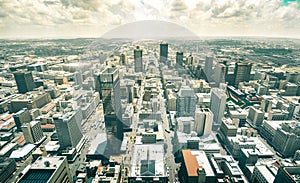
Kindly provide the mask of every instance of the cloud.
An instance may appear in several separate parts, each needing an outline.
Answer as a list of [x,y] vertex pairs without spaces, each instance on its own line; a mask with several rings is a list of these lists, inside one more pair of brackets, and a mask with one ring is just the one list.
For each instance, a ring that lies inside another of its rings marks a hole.
[[[289,6],[283,6],[282,0],[202,0],[142,0],[138,1],[134,0],[37,0],[2,0],[0,3],[0,26],[2,31],[9,35],[8,31],[25,26],[35,28],[39,26],[46,28],[50,30],[65,31],[58,28],[66,26],[75,28],[67,28],[70,30],[90,29],[92,32],[95,27],[107,30],[123,24],[139,20],[163,20],[173,22],[187,27],[198,33],[202,33],[215,34],[224,32],[224,34],[248,34],[252,33],[267,34],[273,33],[280,34],[287,32],[295,34],[299,32],[300,12],[297,3],[290,3]],[[2,30],[4,26],[7,30]]]

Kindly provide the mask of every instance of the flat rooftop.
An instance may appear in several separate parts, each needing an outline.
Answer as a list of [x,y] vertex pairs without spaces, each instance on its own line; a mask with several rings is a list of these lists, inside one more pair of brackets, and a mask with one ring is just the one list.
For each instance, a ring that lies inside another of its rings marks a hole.
[[30,169],[21,179],[19,182],[20,183],[47,183],[49,179],[50,179],[52,175],[55,171],[54,169]]

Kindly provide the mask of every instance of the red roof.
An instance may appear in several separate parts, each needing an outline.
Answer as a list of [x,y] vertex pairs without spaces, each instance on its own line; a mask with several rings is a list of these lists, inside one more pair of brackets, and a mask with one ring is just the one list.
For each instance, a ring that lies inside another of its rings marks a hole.
[[198,176],[197,171],[198,167],[199,169],[200,167],[197,160],[195,156],[193,155],[192,154],[190,150],[182,150],[182,152],[185,164],[187,170],[188,176]]

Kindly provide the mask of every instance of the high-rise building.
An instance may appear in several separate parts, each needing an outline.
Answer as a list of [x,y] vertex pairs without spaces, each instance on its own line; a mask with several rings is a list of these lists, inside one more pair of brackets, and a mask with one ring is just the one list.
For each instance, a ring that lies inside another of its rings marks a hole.
[[239,83],[242,82],[246,81],[247,83],[250,79],[250,76],[252,65],[251,63],[246,63],[238,62],[235,64],[234,77],[234,83],[232,83],[236,86],[238,86]]
[[256,127],[260,127],[261,126],[264,119],[264,112],[259,109],[258,109],[253,106],[252,105],[249,109],[249,112],[247,117],[247,121],[252,125]]
[[19,132],[22,131],[21,125],[22,127],[22,125],[31,121],[31,116],[29,110],[26,108],[23,109],[14,114],[13,116],[17,129]]
[[9,158],[5,158],[1,157],[0,160],[0,182],[6,182],[6,181],[16,169],[16,163],[14,159]]
[[189,65],[193,65],[194,59],[194,58],[191,53],[186,59],[186,64]]
[[300,172],[300,167],[298,166],[280,166],[275,177],[274,183],[292,183],[299,182],[300,180],[299,176]]
[[211,112],[213,113],[214,119],[214,125],[220,125],[224,116],[225,109],[226,105],[226,99],[227,97],[225,91],[221,89],[217,88],[213,88],[211,91],[211,95],[210,106]]
[[163,41],[160,45],[160,60],[161,62],[165,62],[166,63],[168,59],[168,44],[164,42]]
[[122,139],[123,137],[123,124],[121,120],[122,118],[121,102],[120,91],[120,81],[118,68],[114,67],[110,68],[108,67],[98,74],[97,78],[96,87],[96,91],[99,92],[101,98],[103,102],[103,105],[105,121],[106,129],[114,134],[118,139]]
[[120,61],[122,66],[123,65],[127,64],[127,58],[125,54],[126,53],[122,53],[120,56]]
[[291,157],[295,155],[296,150],[300,149],[300,139],[299,128],[300,122],[287,122],[287,121],[281,124],[281,128],[277,128],[273,138],[272,140],[272,144],[275,149],[285,157]]
[[212,75],[213,60],[213,57],[209,56],[207,56],[205,60],[205,65],[204,70],[207,77],[211,75]]
[[183,63],[183,52],[176,52],[176,64],[181,66]]
[[194,90],[188,86],[182,86],[179,91],[177,97],[176,104],[177,116],[180,117],[194,117],[195,112],[196,108],[197,101],[197,97],[195,94]]
[[134,58],[135,72],[143,72],[143,68],[142,55],[142,48],[141,50],[139,46],[137,46],[135,50],[134,48]]
[[32,163],[30,167],[24,175],[17,181],[18,183],[29,182],[37,182],[58,183],[67,183],[72,182],[72,181],[68,164],[67,159],[66,157],[62,156],[58,156],[54,157],[40,157],[33,163]]
[[22,131],[25,139],[27,143],[36,143],[42,140],[43,136],[44,137],[42,129],[39,121],[30,121],[32,122],[23,125],[22,127]]
[[53,119],[54,121],[57,134],[59,143],[61,148],[64,149],[66,149],[68,147],[76,148],[76,147],[79,143],[82,140],[83,136],[76,120],[77,116],[78,114],[79,116],[79,111],[72,111],[64,114],[57,114],[53,115]]
[[216,86],[218,86],[222,83],[226,83],[226,77],[228,70],[228,69],[224,64],[220,64],[220,63],[216,65],[214,73],[214,79],[216,83]]
[[33,78],[32,73],[27,71],[18,71],[13,73],[17,86],[19,93],[21,93],[23,94],[29,91],[32,91],[35,87],[34,81]]
[[211,133],[213,122],[213,113],[209,110],[211,109],[205,108],[197,108],[195,114],[195,128],[198,135],[199,136],[207,136]]

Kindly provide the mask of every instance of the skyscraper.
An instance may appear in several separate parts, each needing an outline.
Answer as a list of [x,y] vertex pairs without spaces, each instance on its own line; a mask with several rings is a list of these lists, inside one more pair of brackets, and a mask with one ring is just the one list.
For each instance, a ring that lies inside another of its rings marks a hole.
[[119,72],[118,68],[114,67],[111,68],[107,67],[102,72],[98,74],[97,78],[96,87],[96,91],[98,91],[103,102],[104,115],[105,119],[105,123],[107,130],[113,133],[118,139],[122,139],[123,137],[123,124],[120,119],[122,119],[121,101],[120,92],[120,85]]
[[205,61],[205,65],[204,70],[207,77],[211,77],[209,76],[212,75],[213,60],[213,57],[209,56],[207,56]]
[[22,131],[21,125],[22,127],[22,125],[31,121],[31,116],[29,110],[26,108],[23,109],[14,114],[13,116],[17,129],[17,131],[20,131],[18,132]]
[[224,64],[220,63],[218,63],[217,65],[216,63],[214,74],[214,81],[216,82],[216,86],[218,86],[222,83],[226,83],[226,77],[228,70],[228,69]]
[[239,83],[242,82],[246,81],[247,83],[250,79],[250,76],[252,65],[251,63],[246,63],[238,62],[235,64],[234,77],[234,83],[232,83],[236,86],[238,86]]
[[197,98],[193,89],[187,86],[182,86],[178,93],[177,99],[176,102],[177,116],[180,117],[194,117],[195,112],[196,108]]
[[163,41],[160,45],[160,60],[161,62],[165,62],[166,63],[168,59],[168,44],[164,42]]
[[123,65],[127,64],[127,58],[125,54],[126,53],[122,53],[120,56],[120,59],[121,63],[119,64]]
[[22,131],[24,135],[24,137],[27,143],[35,143],[40,141],[44,137],[42,129],[40,125],[40,122],[36,121],[30,121],[32,122],[23,125],[22,127]]
[[139,46],[137,46],[135,50],[134,48],[134,60],[135,68],[135,72],[143,72],[143,68],[142,55],[142,48],[141,50]]
[[34,81],[33,78],[32,73],[27,71],[17,71],[13,73],[17,86],[19,93],[21,93],[23,94],[29,91],[32,91],[35,87]]
[[227,97],[225,91],[221,89],[217,88],[213,88],[211,91],[211,96],[210,105],[211,113],[212,111],[214,118],[213,116],[214,125],[219,126],[221,123],[224,116],[225,109],[226,105],[226,99]]
[[176,64],[181,66],[183,63],[183,52],[176,52]]
[[213,122],[213,113],[209,110],[211,109],[205,108],[197,108],[195,114],[195,128],[198,135],[199,136],[207,136],[211,133]]
[[70,147],[75,148],[79,143],[83,137],[83,136],[79,127],[76,120],[77,116],[78,114],[79,116],[79,111],[73,111],[63,114],[57,114],[53,115],[53,119],[54,121],[57,134],[59,143],[61,148],[63,149],[67,149],[65,148]]

